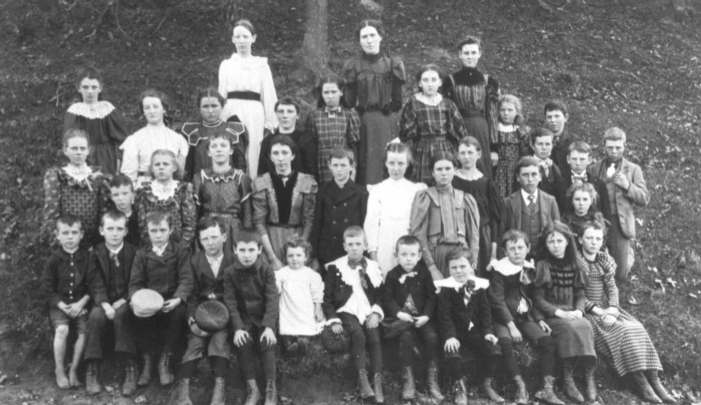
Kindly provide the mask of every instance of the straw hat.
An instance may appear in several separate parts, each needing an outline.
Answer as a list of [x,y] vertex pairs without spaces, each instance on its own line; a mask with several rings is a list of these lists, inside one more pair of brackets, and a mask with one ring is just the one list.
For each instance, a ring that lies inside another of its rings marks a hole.
[[132,310],[135,316],[141,318],[147,318],[152,316],[159,312],[163,308],[164,300],[162,296],[157,292],[151,289],[140,289],[133,294],[130,301]]
[[225,328],[229,322],[229,312],[226,306],[221,301],[215,300],[208,300],[199,304],[196,309],[194,315],[194,319],[200,329],[207,332],[216,332]]

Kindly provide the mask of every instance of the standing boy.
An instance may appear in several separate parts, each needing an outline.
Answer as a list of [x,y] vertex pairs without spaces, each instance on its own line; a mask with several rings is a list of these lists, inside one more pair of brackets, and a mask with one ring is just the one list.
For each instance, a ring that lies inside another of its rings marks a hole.
[[553,143],[552,158],[554,162],[563,173],[567,172],[567,163],[566,159],[569,146],[575,139],[570,135],[566,125],[569,118],[568,108],[564,102],[560,100],[551,100],[544,105],[544,112],[545,126],[554,133]]
[[[594,203],[597,211],[601,212],[608,218],[608,209],[607,204],[608,198],[606,184],[593,174],[587,171],[592,161],[591,156],[591,149],[590,145],[583,141],[575,141],[570,144],[567,157],[567,161],[570,171],[563,173],[563,185],[566,193],[573,184],[581,184],[587,182],[593,185],[598,195],[598,200]],[[560,206],[560,212],[573,212],[573,209],[570,196],[566,198],[565,206]]]
[[565,198],[565,189],[563,177],[560,168],[556,165],[551,157],[553,150],[554,135],[551,131],[545,128],[535,128],[531,134],[531,146],[534,152],[534,156],[538,161],[541,173],[541,180],[538,186],[539,189],[553,196],[556,200],[560,209],[564,206]]

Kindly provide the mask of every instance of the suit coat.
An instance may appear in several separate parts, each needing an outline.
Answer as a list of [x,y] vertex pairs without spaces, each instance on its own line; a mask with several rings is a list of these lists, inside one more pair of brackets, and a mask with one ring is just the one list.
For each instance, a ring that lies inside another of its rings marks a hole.
[[[520,189],[504,199],[504,214],[502,218],[501,234],[510,229],[521,229],[522,217],[523,198]],[[541,225],[544,228],[556,220],[560,220],[560,214],[556,200],[553,196],[539,189],[537,198],[540,209]]]
[[223,302],[225,270],[233,264],[234,260],[233,255],[227,251],[224,252],[220,267],[217,275],[215,276],[203,250],[191,255],[185,265],[193,275],[193,287],[190,300],[188,302],[188,312],[189,316],[193,316],[199,304],[209,299],[210,294],[215,294],[218,300]]
[[487,291],[483,289],[476,290],[472,293],[466,306],[462,289],[457,291],[451,287],[442,287],[438,293],[437,306],[438,329],[443,341],[453,338],[460,338],[468,335],[471,329],[471,324],[483,336],[487,334],[494,334],[492,318],[492,312]]
[[95,246],[91,252],[89,261],[88,274],[89,289],[92,300],[97,306],[104,302],[113,303],[121,298],[128,300],[128,290],[132,266],[137,249],[126,241],[117,256],[119,263],[119,268],[115,269],[115,274],[110,274],[111,269],[110,262],[110,253],[103,242]]
[[235,257],[232,264],[225,269],[220,270],[224,276],[224,301],[230,313],[231,330],[235,331],[240,330],[248,330],[254,327],[276,330],[279,316],[279,295],[275,280],[275,274],[271,267],[259,256],[256,262],[251,267],[244,267]]

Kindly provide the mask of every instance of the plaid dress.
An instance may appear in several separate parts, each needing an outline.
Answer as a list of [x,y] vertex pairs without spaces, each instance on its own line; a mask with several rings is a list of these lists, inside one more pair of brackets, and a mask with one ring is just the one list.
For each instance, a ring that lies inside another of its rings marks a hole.
[[173,195],[165,199],[159,199],[153,192],[151,188],[151,184],[146,185],[137,191],[135,202],[135,209],[137,213],[142,242],[149,241],[146,218],[148,213],[157,210],[169,213],[171,217],[171,239],[179,243],[190,244],[195,239],[195,230],[197,218],[195,201],[193,195],[193,191],[192,184],[187,182],[179,182],[175,190]]
[[620,315],[612,326],[606,327],[600,318],[589,311],[595,306],[602,308],[619,307],[618,298],[618,291],[615,281],[616,265],[614,260],[608,253],[599,252],[593,262],[580,257],[580,266],[583,271],[586,285],[587,309],[586,317],[591,323],[594,331],[596,351],[606,358],[620,376],[633,372],[648,370],[662,370],[662,366],[655,348],[644,326],[630,314],[619,308]]
[[436,105],[429,105],[421,101],[415,96],[403,107],[400,123],[400,141],[410,144],[414,157],[413,176],[415,180],[429,184],[433,181],[431,163],[431,156],[438,152],[447,151],[456,154],[458,141],[468,134],[464,126],[462,117],[455,103],[445,97]]
[[527,155],[529,151],[528,138],[529,128],[525,126],[521,127],[516,125],[506,125],[498,123],[496,131],[496,141],[493,146],[494,150],[498,153],[498,161],[493,175],[497,190],[502,199],[508,196],[519,189],[516,182],[516,172],[517,163],[521,156]]
[[357,146],[360,134],[360,119],[356,111],[339,107],[335,108],[324,107],[316,110],[311,113],[308,120],[308,127],[307,132],[317,144],[317,157],[318,179],[319,183],[324,183],[332,180],[333,178],[327,163],[330,155],[333,150],[340,147],[348,147],[353,151],[355,162],[358,158],[357,152]]

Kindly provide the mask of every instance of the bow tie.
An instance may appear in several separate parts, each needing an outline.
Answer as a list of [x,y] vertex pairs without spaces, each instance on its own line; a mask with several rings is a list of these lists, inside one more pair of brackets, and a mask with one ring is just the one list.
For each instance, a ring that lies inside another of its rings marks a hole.
[[361,259],[355,260],[348,259],[348,266],[353,269],[354,269],[359,266],[364,270],[365,270],[367,263],[365,259],[363,258],[359,258]]
[[398,280],[400,284],[404,284],[407,278],[412,278],[416,276],[418,272],[414,271],[410,271],[412,272],[406,272],[401,275]]
[[579,175],[574,173],[571,174],[572,184],[578,183],[582,183],[587,182],[587,177],[586,173]]

